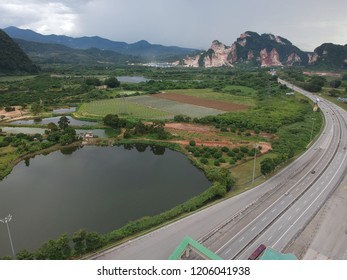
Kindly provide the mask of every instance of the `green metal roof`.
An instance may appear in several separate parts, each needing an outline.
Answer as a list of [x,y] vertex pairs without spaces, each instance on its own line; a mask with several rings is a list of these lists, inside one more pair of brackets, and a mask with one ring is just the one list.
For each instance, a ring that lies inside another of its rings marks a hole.
[[283,254],[279,252],[274,250],[274,249],[268,247],[263,253],[261,257],[260,256],[260,260],[297,260],[297,257],[293,254]]
[[215,260],[221,260],[223,259],[190,237],[186,236],[181,242],[168,259],[171,260],[175,260],[180,259],[183,254],[188,247],[189,250],[189,247],[193,249],[206,259]]

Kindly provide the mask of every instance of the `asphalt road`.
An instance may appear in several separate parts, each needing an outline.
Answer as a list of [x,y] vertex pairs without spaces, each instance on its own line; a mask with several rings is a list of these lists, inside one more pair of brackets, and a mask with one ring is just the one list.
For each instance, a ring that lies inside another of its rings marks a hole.
[[[319,104],[326,118],[326,125],[320,138],[298,159],[271,179],[257,187],[242,194],[224,201],[141,237],[96,255],[92,259],[167,259],[186,234],[198,240],[225,259],[247,259],[257,246],[262,243],[275,249],[282,250],[305,226],[333,191],[344,176],[347,166],[345,145],[346,133],[346,112],[327,101],[322,100]],[[294,87],[295,90],[315,100],[315,96],[298,88]]]

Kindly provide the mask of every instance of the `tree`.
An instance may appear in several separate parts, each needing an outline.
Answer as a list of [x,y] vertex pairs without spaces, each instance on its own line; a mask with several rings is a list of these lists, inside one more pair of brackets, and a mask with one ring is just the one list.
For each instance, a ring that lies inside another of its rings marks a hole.
[[272,172],[273,171],[274,171],[276,165],[272,158],[267,158],[263,160],[260,163],[261,169],[261,173],[264,175],[266,175]]
[[64,234],[61,236],[56,240],[50,240],[42,245],[38,250],[36,253],[36,259],[43,260],[47,259],[52,260],[65,260],[71,257],[71,252],[70,241],[67,235],[68,234]]
[[93,251],[103,246],[104,244],[104,242],[100,235],[96,232],[88,232],[86,236],[86,251],[88,252]]
[[87,231],[84,229],[80,229],[79,231],[75,232],[72,238],[74,245],[75,254],[80,255],[81,255],[85,252],[86,248],[86,241]]
[[38,115],[42,110],[42,107],[39,103],[35,102],[31,104],[31,110],[34,115]]
[[333,88],[339,88],[342,82],[340,81],[342,80],[333,80],[330,82],[330,86]]
[[106,79],[105,80],[105,85],[106,85],[111,88],[115,88],[120,86],[120,82],[118,81],[116,77],[110,77]]
[[55,123],[51,122],[47,125],[47,128],[52,131],[57,131],[58,129],[58,127]]
[[118,128],[124,127],[126,124],[127,123],[123,120],[119,118],[117,114],[107,114],[103,119],[104,124],[111,127],[115,129]]
[[34,254],[30,252],[25,249],[20,251],[16,254],[17,259],[20,260],[34,260],[35,258]]
[[58,124],[60,128],[60,129],[64,130],[69,126],[70,120],[65,116],[63,116],[59,119]]

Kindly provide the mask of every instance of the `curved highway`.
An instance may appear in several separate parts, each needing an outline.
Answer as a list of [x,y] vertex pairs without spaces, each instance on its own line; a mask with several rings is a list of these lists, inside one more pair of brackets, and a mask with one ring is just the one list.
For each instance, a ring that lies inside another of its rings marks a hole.
[[[188,217],[94,256],[93,259],[167,259],[172,252],[184,237],[188,235],[197,240],[225,259],[246,259],[261,243],[280,251],[284,249],[293,238],[302,231],[343,178],[347,167],[346,155],[347,118],[344,110],[325,100],[320,100],[319,105],[325,116],[326,124],[323,132],[318,140],[298,159],[266,182],[251,190],[200,211]],[[286,84],[294,90],[303,94],[315,101],[317,97],[280,79],[279,82]]]

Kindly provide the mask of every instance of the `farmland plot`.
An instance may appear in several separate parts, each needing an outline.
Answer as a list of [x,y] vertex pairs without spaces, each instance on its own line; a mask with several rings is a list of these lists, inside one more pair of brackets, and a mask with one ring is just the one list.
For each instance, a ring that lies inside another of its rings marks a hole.
[[192,117],[202,117],[210,115],[218,115],[227,112],[222,110],[200,106],[172,100],[156,97],[157,95],[152,95],[136,96],[127,98],[128,101],[132,102],[149,107],[150,108],[155,108],[167,112],[173,116],[181,114],[186,115]]
[[132,102],[129,99],[131,98],[119,98],[117,99],[112,99],[93,101],[88,103],[84,103],[78,110],[78,115],[85,116],[103,117],[108,114],[116,114],[122,116],[126,116],[143,119],[160,119],[173,118],[169,113],[162,110],[151,108],[147,106]]

